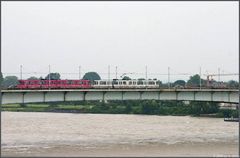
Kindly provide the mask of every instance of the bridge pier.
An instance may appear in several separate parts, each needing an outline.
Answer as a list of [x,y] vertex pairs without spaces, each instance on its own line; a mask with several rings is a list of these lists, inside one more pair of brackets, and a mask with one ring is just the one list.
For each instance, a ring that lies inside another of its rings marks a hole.
[[102,97],[104,98],[102,99],[105,104],[105,96],[106,92],[104,90],[103,95]]
[[140,96],[140,100],[142,100],[142,96],[143,92],[139,91]]
[[43,92],[43,102],[46,102],[46,93],[48,92]]
[[213,101],[213,96],[214,92],[210,92],[211,94],[211,101]]
[[26,103],[25,102],[25,97],[24,99],[26,92],[23,92],[22,95],[22,104]]
[[66,96],[67,92],[65,90],[63,93],[63,99],[64,103],[66,100]]
[[86,100],[86,96],[87,92],[83,92],[83,99],[84,103]]
[[228,95],[228,102],[230,102],[230,96],[231,92],[229,92]]

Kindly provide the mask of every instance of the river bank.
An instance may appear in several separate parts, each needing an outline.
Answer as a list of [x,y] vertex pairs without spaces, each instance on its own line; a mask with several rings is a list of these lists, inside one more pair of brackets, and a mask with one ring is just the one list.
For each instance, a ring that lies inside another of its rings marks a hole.
[[131,145],[127,144],[123,145],[123,144],[103,146],[98,146],[85,148],[77,145],[59,145],[44,147],[29,147],[13,148],[15,147],[9,148],[3,148],[2,156],[13,156],[22,157],[27,156],[34,157],[39,156],[74,157],[78,156],[85,157],[97,157],[101,156],[106,157],[117,157],[115,156],[124,157],[148,157],[171,156],[178,156],[193,157],[197,156],[206,157],[237,157],[238,150],[237,146],[239,145],[237,143],[229,142],[214,142],[204,143],[184,142],[186,143],[166,144],[159,144],[137,145]]
[[97,101],[93,102],[62,102],[42,103],[14,104],[10,104],[2,105],[1,108],[2,111],[23,112],[45,112],[68,113],[88,113],[111,114],[135,114],[156,115],[165,116],[169,115],[174,116],[190,116],[209,117],[228,118],[233,117],[238,118],[238,109],[219,109],[219,107],[216,103],[202,102],[190,102],[190,104],[185,104],[184,102],[176,101],[158,101],[152,100],[150,101],[113,101],[105,103]]

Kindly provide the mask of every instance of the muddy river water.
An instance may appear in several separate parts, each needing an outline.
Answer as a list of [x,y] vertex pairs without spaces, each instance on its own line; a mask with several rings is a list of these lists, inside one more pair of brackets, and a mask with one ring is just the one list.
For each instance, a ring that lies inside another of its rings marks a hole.
[[136,115],[104,114],[83,114],[61,113],[23,112],[2,112],[2,127],[1,131],[2,137],[2,156],[149,156],[232,156],[238,155],[238,122],[224,122],[222,118],[205,118],[185,116],[170,116]]

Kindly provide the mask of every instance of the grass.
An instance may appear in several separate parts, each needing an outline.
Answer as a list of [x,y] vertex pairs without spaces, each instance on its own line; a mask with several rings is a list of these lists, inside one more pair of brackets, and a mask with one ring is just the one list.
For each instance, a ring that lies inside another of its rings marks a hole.
[[67,110],[65,111],[72,110],[79,110],[77,111],[84,109],[89,109],[93,106],[91,105],[54,105],[56,104],[52,105],[51,103],[49,104],[26,104],[23,106],[20,105],[22,104],[7,104],[0,106],[2,107],[2,111],[12,111],[17,112],[15,111],[34,112],[54,111],[63,110]]
[[45,108],[51,106],[47,104],[28,104],[25,106],[33,108]]
[[0,106],[3,108],[15,108],[20,107],[20,104],[5,104]]

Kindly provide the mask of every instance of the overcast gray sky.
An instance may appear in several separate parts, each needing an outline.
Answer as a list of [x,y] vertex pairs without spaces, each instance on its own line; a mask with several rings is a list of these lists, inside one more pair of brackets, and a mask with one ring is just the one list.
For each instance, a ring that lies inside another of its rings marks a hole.
[[[19,67],[23,64],[23,73],[32,73],[24,76],[25,77],[32,75],[45,77],[48,72],[48,65],[51,64],[51,71],[63,73],[77,73],[72,75],[62,74],[62,78],[78,78],[78,66],[81,65],[83,74],[88,71],[94,71],[99,72],[102,78],[106,78],[109,64],[111,67],[111,72],[115,74],[115,66],[118,66],[118,77],[123,73],[128,72],[143,73],[136,75],[128,75],[131,77],[145,77],[145,65],[148,67],[149,78],[155,77],[163,81],[167,79],[167,76],[155,74],[154,73],[166,74],[169,66],[170,68],[170,73],[199,73],[200,66],[203,73],[218,73],[218,68],[224,73],[238,73],[239,31],[239,11],[238,2],[2,2],[2,73],[15,73],[19,76]],[[172,80],[181,78],[188,79],[188,76],[171,76]],[[41,73],[46,74],[34,74],[34,72]],[[116,76],[111,73],[111,78]],[[237,79],[237,76],[231,78]]]

